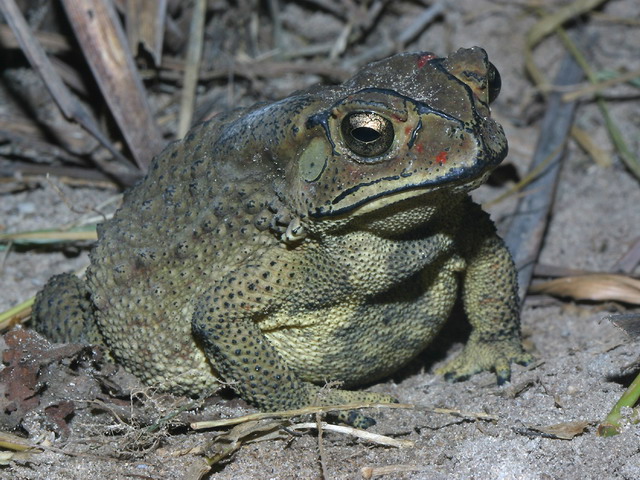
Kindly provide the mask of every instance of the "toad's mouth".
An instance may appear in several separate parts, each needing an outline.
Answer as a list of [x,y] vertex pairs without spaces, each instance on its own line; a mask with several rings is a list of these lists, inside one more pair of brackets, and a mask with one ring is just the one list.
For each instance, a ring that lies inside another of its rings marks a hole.
[[[476,164],[474,168],[463,168],[451,170],[447,175],[414,183],[410,182],[408,178],[400,176],[384,177],[371,182],[358,184],[344,191],[330,202],[320,206],[310,213],[311,218],[324,219],[347,216],[362,215],[375,211],[390,205],[417,197],[423,196],[427,193],[446,190],[453,194],[466,192],[474,189],[486,181],[493,168],[488,169],[486,165]],[[383,191],[378,190],[381,182],[387,182],[390,188]],[[366,190],[373,186],[379,187],[369,195],[366,194]]]

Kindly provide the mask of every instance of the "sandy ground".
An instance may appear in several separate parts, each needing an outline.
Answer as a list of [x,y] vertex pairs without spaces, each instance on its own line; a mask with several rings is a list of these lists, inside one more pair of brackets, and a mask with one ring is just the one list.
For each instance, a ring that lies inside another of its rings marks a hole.
[[[414,443],[402,449],[382,446],[339,433],[323,432],[321,444],[314,430],[298,436],[282,433],[283,438],[246,445],[203,477],[213,479],[362,478],[362,467],[396,466],[384,479],[640,479],[640,426],[630,425],[614,438],[597,437],[596,428],[636,373],[639,346],[602,318],[612,311],[633,311],[632,307],[609,303],[577,303],[533,296],[525,301],[522,318],[524,343],[538,360],[528,367],[515,366],[511,384],[497,388],[492,374],[484,373],[454,385],[433,374],[433,370],[461,349],[461,340],[452,327],[436,353],[424,355],[389,379],[368,388],[396,396],[402,402],[423,406],[414,410],[380,410],[371,412],[378,422],[370,431]],[[39,391],[41,405],[25,416],[18,433],[27,433],[34,442],[46,438],[50,449],[0,468],[0,479],[74,479],[195,478],[203,457],[198,448],[206,446],[216,434],[175,427],[143,441],[132,440],[137,431],[188,400],[160,398],[132,404],[123,395],[105,407],[105,381],[94,378],[97,362],[87,351],[68,355],[41,368],[48,392]],[[640,187],[614,153],[596,106],[587,100],[579,108],[576,121],[614,160],[610,166],[598,166],[574,144],[570,143],[539,263],[584,270],[609,271],[640,236]],[[493,110],[510,138],[511,153],[505,162],[523,176],[535,146],[543,104],[523,72],[524,33],[536,20],[523,2],[479,1],[450,2],[445,14],[409,45],[409,49],[447,53],[461,46],[483,45],[502,74],[503,91]],[[637,0],[608,1],[600,15],[581,27],[589,42],[589,59],[595,70],[640,70],[640,29],[637,23],[624,24],[621,19],[638,18]],[[33,295],[51,274],[77,269],[86,263],[86,250],[23,250],[16,247],[4,255],[0,277],[0,312]],[[0,227],[5,231],[21,231],[61,225],[81,215],[70,211],[51,184],[42,180],[22,191],[0,194]],[[639,90],[623,85],[605,91],[612,114],[636,156],[640,150]],[[215,418],[254,412],[252,408],[228,394],[211,400],[196,413]],[[107,190],[62,187],[65,197],[81,209],[91,209],[118,192]],[[534,53],[537,63],[551,79],[564,52],[556,38],[545,41]],[[583,432],[570,440],[556,439],[536,429],[568,422],[585,422]],[[58,405],[64,399],[74,402],[75,415],[57,416],[44,413],[45,405]],[[493,214],[501,230],[507,228],[514,200],[498,205]],[[435,407],[493,415],[490,421],[471,415],[463,418],[431,411]],[[397,2],[407,25],[419,9],[419,3]],[[484,201],[496,198],[508,185],[481,188],[477,196]],[[381,24],[392,31],[401,31],[406,25],[388,25],[382,17]],[[13,417],[5,409],[2,419],[6,429]],[[283,2],[292,16],[295,7]]]

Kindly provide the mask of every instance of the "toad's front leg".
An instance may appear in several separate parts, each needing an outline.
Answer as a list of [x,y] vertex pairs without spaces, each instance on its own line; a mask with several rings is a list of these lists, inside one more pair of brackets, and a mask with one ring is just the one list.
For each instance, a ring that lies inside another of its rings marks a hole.
[[466,225],[471,226],[461,241],[466,266],[462,283],[462,295],[465,311],[472,327],[470,337],[462,353],[438,371],[451,380],[461,380],[481,371],[490,370],[495,371],[498,384],[502,384],[510,379],[511,363],[527,364],[534,358],[523,350],[520,337],[519,307],[516,269],[510,254],[503,241],[497,236],[494,226],[486,213],[480,210],[479,206],[471,204],[467,214]]

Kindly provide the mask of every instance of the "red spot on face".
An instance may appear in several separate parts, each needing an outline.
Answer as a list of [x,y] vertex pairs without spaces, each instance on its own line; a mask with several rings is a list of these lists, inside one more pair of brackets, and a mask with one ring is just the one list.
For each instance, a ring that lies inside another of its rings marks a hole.
[[415,146],[415,150],[420,154],[424,153],[425,148],[423,143],[417,143]]
[[443,151],[440,151],[436,156],[436,162],[441,166],[443,166],[447,161],[447,152]]
[[412,130],[412,125],[411,127],[410,125],[405,127],[405,135],[408,136],[411,134]]
[[421,56],[417,60],[416,64],[418,68],[422,68],[423,67],[431,60],[435,58],[437,58],[437,56],[432,54],[425,54]]

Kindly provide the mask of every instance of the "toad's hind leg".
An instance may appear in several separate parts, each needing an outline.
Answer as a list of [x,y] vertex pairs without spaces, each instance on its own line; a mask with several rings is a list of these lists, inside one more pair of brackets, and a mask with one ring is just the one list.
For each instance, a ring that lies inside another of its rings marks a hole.
[[63,343],[68,342],[94,344],[102,344],[102,339],[92,314],[92,305],[89,292],[84,282],[73,274],[66,273],[52,277],[41,291],[37,294],[32,312],[32,322],[34,329],[53,341]]
[[[195,336],[201,341],[206,355],[224,379],[238,392],[241,397],[265,411],[290,410],[315,405],[337,405],[356,402],[376,403],[396,401],[391,397],[383,394],[365,392],[330,389],[324,390],[313,384],[300,379],[268,340],[250,316],[228,302],[217,302],[212,296],[205,296],[197,305],[192,322],[192,328]],[[357,427],[367,428],[376,422],[358,412],[346,411],[339,414],[340,419]]]

